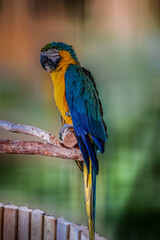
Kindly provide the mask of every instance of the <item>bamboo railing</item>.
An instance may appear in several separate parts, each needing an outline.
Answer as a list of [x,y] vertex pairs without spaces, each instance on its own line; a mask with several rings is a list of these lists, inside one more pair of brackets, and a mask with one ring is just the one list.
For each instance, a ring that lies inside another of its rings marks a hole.
[[[38,209],[32,210],[25,207],[18,207],[14,205],[4,205],[0,203],[0,240],[89,240],[89,235],[87,226],[80,226],[67,221],[63,218],[57,218],[53,216],[49,215],[42,211]],[[106,240],[106,239],[95,234],[95,240]]]

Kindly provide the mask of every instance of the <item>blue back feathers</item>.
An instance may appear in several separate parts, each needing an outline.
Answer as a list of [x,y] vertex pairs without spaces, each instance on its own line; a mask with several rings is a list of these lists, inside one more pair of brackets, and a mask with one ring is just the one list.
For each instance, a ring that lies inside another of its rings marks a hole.
[[98,161],[96,155],[96,150],[100,150],[102,154],[104,151],[104,144],[107,140],[107,135],[104,121],[103,120],[103,114],[102,110],[101,105],[94,81],[89,72],[80,66],[74,65],[70,65],[67,70],[65,74],[65,80],[66,98],[70,111],[72,118],[75,133],[77,137],[78,142],[87,167],[89,170],[88,161],[88,157],[90,156],[96,174],[98,174]]

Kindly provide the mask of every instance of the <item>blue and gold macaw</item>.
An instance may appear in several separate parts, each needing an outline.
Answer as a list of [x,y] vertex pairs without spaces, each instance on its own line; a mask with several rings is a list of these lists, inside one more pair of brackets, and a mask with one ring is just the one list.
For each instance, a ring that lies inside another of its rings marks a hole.
[[101,104],[94,80],[90,72],[81,66],[72,47],[62,42],[53,42],[48,44],[41,49],[40,61],[42,66],[45,70],[50,72],[54,87],[54,96],[56,104],[65,122],[65,126],[72,125],[81,151],[84,159],[84,163],[78,162],[78,165],[83,172],[84,178],[84,184],[85,196],[89,230],[90,240],[94,240],[95,236],[95,210],[96,188],[96,176],[98,173],[98,168],[97,151],[104,152],[104,144],[107,140],[107,133],[105,124],[103,120],[103,114]]

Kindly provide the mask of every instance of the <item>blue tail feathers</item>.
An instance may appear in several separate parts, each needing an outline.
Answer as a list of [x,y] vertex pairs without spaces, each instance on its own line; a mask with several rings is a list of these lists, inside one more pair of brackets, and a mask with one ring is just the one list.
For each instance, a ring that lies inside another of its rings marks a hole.
[[98,161],[96,155],[95,147],[94,146],[90,141],[88,134],[84,135],[82,133],[82,135],[77,137],[78,143],[83,156],[85,162],[89,173],[89,157],[90,157],[94,168],[96,176],[98,173]]

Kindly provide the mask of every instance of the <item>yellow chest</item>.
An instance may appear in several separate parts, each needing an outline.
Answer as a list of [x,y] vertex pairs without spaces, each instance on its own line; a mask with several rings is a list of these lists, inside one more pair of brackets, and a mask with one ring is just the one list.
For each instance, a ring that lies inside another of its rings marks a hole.
[[53,72],[52,71],[51,76],[54,86],[54,98],[57,106],[62,116],[66,122],[66,124],[72,124],[72,119],[65,114],[70,111],[65,97],[65,81],[64,74],[66,74],[62,71],[58,71],[60,72]]
[[73,124],[72,121],[71,117],[69,117],[65,114],[70,111],[66,100],[65,93],[65,73],[70,63],[71,64],[77,64],[75,60],[71,58],[70,53],[69,53],[65,51],[59,51],[59,53],[61,57],[62,58],[58,67],[55,71],[51,72],[51,76],[54,86],[54,96],[56,104],[60,112],[66,123],[67,124]]

